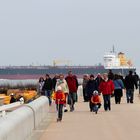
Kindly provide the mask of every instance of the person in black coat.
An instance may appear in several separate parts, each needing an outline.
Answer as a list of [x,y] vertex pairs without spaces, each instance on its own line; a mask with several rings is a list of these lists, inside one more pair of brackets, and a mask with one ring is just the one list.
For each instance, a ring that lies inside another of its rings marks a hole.
[[125,78],[125,83],[126,93],[127,99],[127,103],[133,103],[134,93],[134,86],[135,86],[137,90],[138,86],[137,83],[133,75],[133,72],[131,71],[129,71],[129,76],[128,74]]
[[53,87],[53,83],[51,78],[50,78],[49,74],[46,74],[46,78],[44,83],[43,90],[45,92],[45,96],[47,96],[49,101],[49,102],[50,107],[52,102],[51,97]]
[[16,102],[16,99],[14,94],[12,93],[9,95],[11,96],[10,103],[12,103]]
[[[100,84],[103,80],[100,73],[98,73],[98,74],[95,80],[96,80],[97,87],[98,89]],[[99,88],[98,91],[99,93]]]
[[86,88],[87,92],[86,90],[88,97],[89,103],[90,111],[92,111],[92,107],[91,98],[94,91],[98,89],[96,81],[94,78],[94,74],[93,76],[91,73],[90,78],[87,84]]

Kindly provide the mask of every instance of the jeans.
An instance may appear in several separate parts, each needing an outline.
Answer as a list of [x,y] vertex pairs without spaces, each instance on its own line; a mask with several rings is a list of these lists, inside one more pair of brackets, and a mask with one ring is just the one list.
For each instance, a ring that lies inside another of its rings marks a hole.
[[70,106],[70,110],[73,111],[74,111],[74,105],[77,100],[77,93],[69,93],[68,96],[68,103]]
[[120,105],[122,94],[123,96],[123,92],[122,89],[115,89],[114,91],[115,99],[115,103],[118,104],[119,103]]
[[56,108],[58,112],[58,118],[61,119],[62,119],[63,113],[63,104],[56,104]]
[[126,92],[127,103],[133,103],[134,95],[134,89],[127,89]]
[[48,97],[49,103],[50,107],[52,102],[51,96],[52,92],[51,90],[45,90],[45,96]]
[[92,110],[93,112],[97,112],[100,107],[101,107],[101,103],[95,104],[93,102],[92,106]]
[[104,105],[104,109],[105,111],[110,110],[111,110],[111,100],[110,102],[111,98],[111,95],[103,95]]

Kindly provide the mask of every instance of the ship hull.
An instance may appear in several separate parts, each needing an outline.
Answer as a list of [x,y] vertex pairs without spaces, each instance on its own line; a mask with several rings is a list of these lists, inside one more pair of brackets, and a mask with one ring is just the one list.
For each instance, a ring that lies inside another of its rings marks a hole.
[[[0,71],[0,79],[37,79],[41,76],[43,76],[47,73],[51,75],[52,77],[56,74],[60,74],[61,73],[65,75],[67,75],[68,71],[72,70],[73,74],[78,75],[76,76],[80,78],[84,75],[82,74],[93,74],[95,75],[99,73],[108,73],[109,69],[105,69],[105,68],[101,66],[99,67],[84,67],[80,66],[82,67],[41,67],[21,68],[1,68]],[[127,75],[130,70],[135,71],[137,70],[134,68],[118,68],[116,69],[111,69],[113,73],[117,73],[116,74],[120,73],[125,76],[126,75]]]

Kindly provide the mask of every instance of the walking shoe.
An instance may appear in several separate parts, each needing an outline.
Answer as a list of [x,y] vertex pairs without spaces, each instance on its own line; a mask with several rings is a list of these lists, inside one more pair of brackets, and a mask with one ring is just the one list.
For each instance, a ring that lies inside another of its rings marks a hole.
[[107,109],[110,111],[111,111],[111,108]]
[[73,111],[75,110],[74,106],[72,107]]
[[62,118],[57,118],[57,122],[61,122],[62,120]]
[[74,110],[74,108],[70,108],[70,112],[73,112]]
[[64,109],[64,112],[68,112],[68,110],[66,109]]
[[127,103],[130,103],[130,100],[127,100]]
[[73,112],[73,109],[71,107],[70,112]]
[[67,112],[68,111],[66,107],[64,107],[64,112]]
[[57,118],[57,122],[61,121],[60,120],[60,118]]

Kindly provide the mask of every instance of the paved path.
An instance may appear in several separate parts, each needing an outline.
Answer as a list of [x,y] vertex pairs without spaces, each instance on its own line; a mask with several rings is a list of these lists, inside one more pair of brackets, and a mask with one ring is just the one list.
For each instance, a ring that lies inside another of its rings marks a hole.
[[127,104],[126,102],[125,95],[123,98],[122,104],[118,105],[114,104],[114,97],[112,100],[112,110],[107,112],[106,113],[103,109],[103,105],[102,107],[97,115],[93,113],[89,112],[88,103],[86,103],[82,102],[82,99],[77,103],[75,112],[70,112],[64,113],[64,117],[62,122],[57,124],[56,119],[56,114],[52,113],[54,117],[53,118],[52,122],[50,124],[42,134],[42,135],[39,140],[92,140],[90,139],[97,140],[140,140],[140,100],[137,93],[136,95],[135,93],[135,99],[134,104]]

